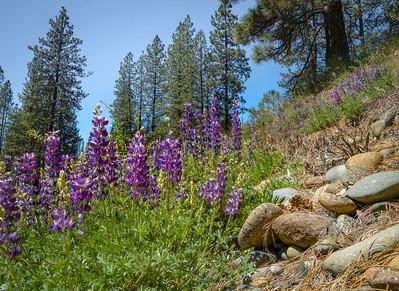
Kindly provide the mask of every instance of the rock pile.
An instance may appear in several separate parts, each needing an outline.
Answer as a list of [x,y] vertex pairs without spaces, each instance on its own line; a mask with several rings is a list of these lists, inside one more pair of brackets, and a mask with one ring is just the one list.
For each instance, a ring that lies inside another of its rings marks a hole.
[[[238,238],[239,245],[242,250],[253,249],[271,254],[273,258],[257,270],[252,279],[257,280],[269,274],[276,276],[284,272],[283,263],[294,260],[302,260],[303,254],[313,253],[314,261],[302,261],[298,268],[314,264],[318,261],[322,269],[335,276],[345,271],[348,266],[361,261],[367,261],[375,255],[399,244],[399,221],[382,230],[359,237],[350,239],[350,235],[355,228],[363,229],[367,227],[369,217],[361,217],[360,213],[381,213],[399,205],[399,172],[378,170],[385,156],[379,152],[367,152],[350,157],[344,164],[331,168],[324,177],[316,177],[312,179],[307,179],[306,185],[320,186],[312,196],[306,196],[306,192],[290,188],[278,189],[273,192],[274,196],[280,198],[281,206],[268,203],[261,204],[252,211],[243,225]],[[372,287],[393,290],[399,290],[399,257],[390,267],[382,268],[371,268],[364,274],[367,284]],[[303,276],[297,276],[295,272],[290,280],[275,286],[277,290],[291,287],[301,282]],[[302,206],[294,209],[289,206],[297,203],[298,197],[304,200],[308,200],[311,206]]]

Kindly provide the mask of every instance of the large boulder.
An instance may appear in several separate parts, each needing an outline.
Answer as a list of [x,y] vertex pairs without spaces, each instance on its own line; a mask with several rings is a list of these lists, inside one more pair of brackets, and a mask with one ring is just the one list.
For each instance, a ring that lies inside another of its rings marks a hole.
[[381,153],[377,152],[368,152],[359,154],[353,156],[346,161],[345,165],[347,169],[363,169],[371,171],[375,170],[380,163],[381,163],[383,159],[383,155]]
[[347,196],[352,199],[359,202],[367,204],[372,204],[378,202],[399,198],[399,172],[379,172],[366,177],[361,180],[355,184],[347,192]]
[[346,214],[350,215],[356,212],[356,211],[358,207],[356,203],[354,201],[347,197],[339,195],[329,193],[325,191],[324,191],[319,194],[318,200],[321,205],[328,210],[338,214]]
[[256,248],[264,248],[268,246],[270,242],[270,237],[268,240],[267,235],[268,232],[265,228],[265,226],[278,216],[283,214],[283,210],[279,207],[273,204],[268,203],[264,203],[255,208],[249,215],[241,229],[238,237],[238,241],[239,245],[242,250],[248,249],[253,247]]
[[320,237],[323,232],[328,226],[332,220],[324,216],[314,214],[305,212],[297,212],[295,213],[283,214],[275,219],[272,224],[272,229],[274,234],[283,242],[289,245],[293,245],[301,247],[306,248],[314,244]]
[[324,268],[334,274],[337,274],[345,270],[350,264],[359,260],[367,260],[374,254],[385,250],[398,243],[399,243],[399,224],[396,224],[388,228],[379,232],[371,237],[357,243],[353,245],[343,249],[335,252],[326,258],[323,264]]

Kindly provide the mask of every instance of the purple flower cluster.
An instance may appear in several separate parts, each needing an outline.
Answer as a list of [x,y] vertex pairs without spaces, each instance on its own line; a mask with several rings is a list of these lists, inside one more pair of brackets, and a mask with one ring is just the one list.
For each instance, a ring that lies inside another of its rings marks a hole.
[[55,231],[62,232],[66,229],[72,229],[74,228],[76,224],[73,220],[67,213],[65,209],[61,209],[55,208],[51,215],[53,222],[50,226],[50,230]]
[[241,203],[243,201],[244,197],[242,194],[237,191],[232,191],[234,192],[231,192],[228,199],[226,203],[226,206],[224,210],[224,213],[228,215],[234,215],[238,214],[240,209]]
[[25,194],[22,203],[21,207],[23,211],[26,215],[29,222],[29,224],[34,224],[36,213],[35,205],[37,204],[38,195],[39,191],[39,179],[38,166],[36,160],[37,156],[33,153],[26,153],[20,157],[18,164],[18,168],[16,168],[19,185],[19,189]]
[[54,178],[58,178],[59,173],[61,169],[62,163],[61,148],[60,150],[61,141],[59,135],[59,131],[47,134],[44,143],[44,152],[45,166],[45,170],[49,177]]
[[332,101],[336,104],[340,104],[344,96],[348,96],[361,90],[370,80],[374,80],[380,77],[384,72],[384,68],[371,67],[369,68],[360,68],[348,76],[345,80],[338,84],[338,86],[333,88],[330,93],[330,97]]
[[182,163],[180,155],[180,142],[176,139],[172,139],[168,138],[161,142],[157,142],[154,146],[154,157],[153,161],[154,167],[158,170],[162,170],[166,175],[166,177],[170,182],[179,183],[181,179],[182,173]]
[[207,149],[214,150],[212,151],[216,152],[220,149],[221,137],[222,139],[221,131],[221,127],[219,119],[218,104],[218,99],[214,96],[211,100],[211,104],[210,113],[203,117],[203,141]]
[[128,153],[127,163],[126,174],[125,182],[131,186],[129,192],[129,196],[134,200],[142,198],[144,201],[149,199],[152,204],[159,199],[160,191],[156,183],[155,178],[150,175],[149,171],[148,162],[147,163],[148,157],[144,138],[139,132],[134,135],[133,140],[127,147]]
[[195,125],[195,120],[199,117],[197,112],[195,115],[192,110],[192,103],[185,103],[184,106],[183,117],[179,120],[180,136],[181,142],[185,151],[195,155],[199,153],[200,147],[199,141],[200,139],[198,130]]
[[103,196],[104,187],[105,184],[110,184],[116,182],[119,171],[120,162],[117,156],[117,149],[116,142],[109,139],[108,133],[106,127],[108,124],[108,120],[104,117],[101,116],[101,109],[98,105],[95,111],[95,115],[92,120],[93,128],[89,135],[91,139],[89,144],[88,159],[91,171],[91,178],[95,180],[96,191],[98,196]]
[[60,173],[62,163],[62,159],[60,145],[61,143],[59,135],[59,130],[53,133],[47,134],[46,138],[44,142],[45,172],[44,179],[41,180],[40,185],[39,201],[40,205],[44,210],[44,215],[47,216],[48,211],[53,207],[56,202],[56,183]]
[[91,209],[89,204],[93,197],[94,181],[89,178],[80,177],[76,177],[71,179],[70,183],[71,193],[70,199],[71,203],[78,212],[80,223],[84,222],[83,221],[83,212],[90,212]]
[[211,206],[215,206],[220,202],[225,191],[225,185],[227,177],[227,173],[226,164],[220,162],[217,166],[216,175],[216,179],[212,178],[207,181],[201,188],[200,186],[198,197],[205,200],[211,204]]
[[237,99],[235,99],[233,104],[233,108],[232,117],[233,117],[232,124],[232,141],[233,147],[235,151],[240,152],[242,147],[242,143],[241,145],[242,140],[241,125],[239,108]]
[[8,242],[11,244],[8,250],[9,254],[13,257],[15,257],[19,255],[21,251],[18,244],[20,238],[15,232],[15,224],[19,221],[21,217],[17,200],[16,194],[16,190],[15,181],[11,178],[0,179],[0,205],[2,209],[3,215],[0,225],[0,246]]

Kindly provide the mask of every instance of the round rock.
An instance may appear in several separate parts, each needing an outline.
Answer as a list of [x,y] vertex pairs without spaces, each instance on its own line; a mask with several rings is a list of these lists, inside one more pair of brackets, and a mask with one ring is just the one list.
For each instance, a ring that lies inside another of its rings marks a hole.
[[286,254],[289,259],[294,258],[300,255],[304,250],[301,248],[295,246],[291,246],[287,248],[286,253]]
[[350,215],[356,212],[357,208],[358,208],[356,203],[352,200],[351,199],[344,196],[337,195],[326,192],[321,192],[319,195],[318,199],[320,204],[325,208],[330,211],[334,212],[338,214],[346,214]]
[[256,248],[264,248],[270,244],[271,238],[266,237],[268,232],[265,228],[265,226],[277,217],[283,214],[283,212],[281,208],[273,204],[268,203],[264,203],[255,208],[249,215],[246,220],[240,231],[238,238],[239,247],[243,250],[248,249],[253,247]]
[[331,223],[331,219],[324,216],[314,214],[305,212],[298,212],[294,213],[284,214],[275,219],[272,224],[272,230],[281,241],[289,245],[293,245],[298,246],[303,248],[307,248],[316,242],[320,237],[322,233],[327,227]]
[[332,183],[338,181],[345,172],[346,170],[346,166],[344,165],[339,165],[332,168],[328,171],[327,172],[325,176],[325,180],[329,183]]
[[377,167],[381,162],[383,158],[382,154],[378,152],[365,152],[367,153],[363,153],[350,157],[345,164],[346,168],[349,169],[357,168],[364,169],[371,171],[375,170]]
[[353,185],[347,192],[347,196],[352,199],[361,203],[370,204],[399,198],[399,172],[379,172],[366,177],[361,180]]

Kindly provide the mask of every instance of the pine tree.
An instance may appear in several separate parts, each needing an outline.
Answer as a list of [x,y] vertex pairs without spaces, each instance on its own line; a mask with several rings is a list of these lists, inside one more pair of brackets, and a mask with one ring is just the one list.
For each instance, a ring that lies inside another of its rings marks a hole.
[[183,104],[186,102],[191,102],[194,94],[195,78],[194,33],[193,24],[190,17],[188,15],[177,27],[175,32],[172,37],[172,42],[168,49],[167,70],[167,93],[169,101],[168,113],[174,129],[177,125],[175,121],[179,120],[182,115],[183,109]]
[[114,93],[116,97],[111,107],[111,115],[114,121],[118,124],[118,128],[120,129],[124,136],[130,136],[134,133],[135,127],[135,117],[138,118],[136,112],[138,108],[137,103],[137,97],[134,93],[134,88],[137,83],[137,78],[136,65],[133,59],[133,55],[130,51],[125,57],[120,65],[119,76],[118,80],[116,80]]
[[11,115],[15,110],[15,105],[13,101],[13,94],[11,88],[11,84],[9,80],[4,82],[5,78],[4,77],[4,72],[0,66],[0,153],[2,152],[4,145],[5,140],[8,132],[8,128]]
[[136,83],[134,87],[134,93],[136,97],[137,103],[137,123],[138,129],[145,128],[149,131],[150,130],[149,123],[150,117],[147,102],[147,98],[146,94],[147,90],[146,77],[146,71],[145,69],[146,57],[143,51],[141,55],[135,64],[136,68]]
[[219,0],[220,4],[218,9],[212,17],[211,22],[213,29],[210,34],[211,50],[211,77],[213,80],[213,87],[214,93],[219,99],[222,105],[224,121],[224,126],[226,130],[230,127],[232,101],[237,98],[243,104],[242,94],[245,89],[244,82],[249,77],[250,69],[244,50],[240,48],[233,38],[233,29],[237,22],[238,17],[232,13],[232,5],[230,0]]
[[42,136],[49,131],[59,130],[62,142],[61,146],[64,153],[75,153],[79,142],[79,135],[76,112],[81,109],[80,101],[88,95],[83,91],[81,84],[81,78],[86,77],[86,58],[82,56],[80,46],[83,42],[78,38],[74,37],[74,27],[70,23],[66,9],[62,7],[57,18],[49,20],[50,28],[45,38],[39,38],[39,44],[29,47],[33,54],[33,59],[28,65],[28,76],[21,97],[22,108],[12,120],[14,122],[24,121],[20,124],[14,124],[13,128],[22,127],[9,137],[9,144],[18,147],[12,149],[8,147],[8,150],[15,152],[22,152],[26,150],[34,150],[40,153],[42,144],[35,138],[28,138],[33,131],[35,136]]
[[165,99],[166,79],[165,46],[157,35],[153,40],[152,44],[147,46],[144,65],[146,78],[145,78],[147,94],[146,93],[149,107],[149,119],[151,132],[155,132],[157,125],[158,127],[165,113]]
[[201,29],[196,35],[194,40],[195,68],[195,75],[194,100],[194,106],[198,109],[203,113],[208,107],[209,103],[209,96],[210,92],[209,83],[209,48],[208,48],[205,35]]

